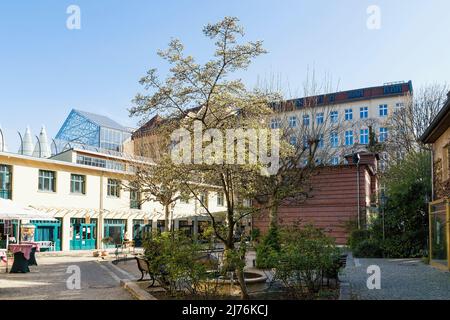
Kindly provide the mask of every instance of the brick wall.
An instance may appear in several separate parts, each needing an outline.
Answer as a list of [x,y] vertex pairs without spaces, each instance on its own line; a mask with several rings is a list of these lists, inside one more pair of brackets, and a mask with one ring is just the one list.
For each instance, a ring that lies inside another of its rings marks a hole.
[[[326,233],[336,239],[337,244],[343,245],[347,244],[348,230],[347,226],[350,221],[356,222],[358,217],[357,202],[357,169],[356,165],[350,164],[340,166],[320,168],[312,175],[310,182],[312,190],[309,194],[308,199],[304,202],[300,204],[287,204],[280,207],[278,215],[280,225],[292,225],[298,223],[299,225],[312,224],[317,227],[324,229]],[[372,169],[373,161],[365,161],[365,165],[361,160],[360,171],[360,199],[361,217],[365,219],[366,213],[366,207],[370,206],[370,197],[376,188],[372,186],[376,181],[376,173]],[[263,234],[267,231],[269,222],[267,213],[263,213],[253,218],[253,228],[259,228]]]

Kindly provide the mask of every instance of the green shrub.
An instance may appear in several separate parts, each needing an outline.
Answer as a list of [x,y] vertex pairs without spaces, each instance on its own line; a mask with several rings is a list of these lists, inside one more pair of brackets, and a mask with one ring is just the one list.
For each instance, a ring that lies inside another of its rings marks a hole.
[[263,238],[262,242],[257,246],[256,251],[256,264],[257,268],[264,269],[270,269],[276,267],[278,261],[278,257],[277,257],[281,247],[280,244],[280,237],[278,228],[274,227],[271,227],[268,232]]
[[382,245],[379,241],[372,239],[367,239],[362,241],[355,245],[355,248],[352,250],[353,252],[354,257],[361,258],[382,258],[383,256],[383,250]]
[[212,266],[205,262],[205,254],[202,252],[203,246],[193,241],[181,232],[172,231],[174,232],[164,232],[159,235],[155,234],[144,242],[145,254],[148,261],[151,272],[157,275],[161,286],[172,296],[178,295],[182,295],[188,292],[193,295],[201,295],[210,292],[205,292],[204,288],[205,280],[208,279],[208,269]]
[[339,262],[340,254],[340,250],[336,247],[333,239],[325,235],[323,231],[312,226],[308,226],[300,228],[294,227],[283,230],[281,238],[282,247],[278,255],[278,263],[276,269],[275,278],[279,280],[294,298],[315,298],[322,288],[323,278],[324,275],[335,276],[339,270],[340,266]]
[[355,229],[351,231],[350,234],[348,241],[348,245],[349,247],[352,251],[355,250],[358,245],[362,242],[369,239],[370,237],[370,233],[368,230],[362,229],[364,230]]

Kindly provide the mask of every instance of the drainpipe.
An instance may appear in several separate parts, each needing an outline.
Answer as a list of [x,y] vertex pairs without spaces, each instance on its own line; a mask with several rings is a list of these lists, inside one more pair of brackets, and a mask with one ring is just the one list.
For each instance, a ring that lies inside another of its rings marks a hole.
[[358,222],[358,229],[361,229],[361,225],[360,208],[360,177],[359,166],[359,162],[358,160],[357,167],[357,198]]
[[96,247],[100,250],[103,237],[103,221],[104,197],[104,177],[103,172],[102,170],[100,177],[100,190],[99,209],[99,213],[97,225],[97,243]]
[[432,203],[435,199],[434,198],[434,150],[432,147],[431,152],[431,178],[432,176],[431,185],[431,201]]

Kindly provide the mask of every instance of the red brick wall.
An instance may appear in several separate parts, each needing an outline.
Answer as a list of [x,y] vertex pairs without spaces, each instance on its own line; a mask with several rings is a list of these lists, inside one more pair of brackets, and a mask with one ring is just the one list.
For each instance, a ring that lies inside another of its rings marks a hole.
[[[311,224],[317,227],[324,229],[326,233],[336,239],[337,244],[344,245],[347,243],[348,234],[347,225],[349,221],[357,221],[357,170],[355,165],[342,165],[344,166],[329,167],[318,169],[316,173],[311,177],[311,191],[307,200],[301,204],[289,205],[285,205],[279,208],[279,221],[280,225],[292,225],[298,222],[300,225]],[[371,191],[372,186],[367,183],[368,166],[360,165],[360,206],[362,210],[362,216],[365,216],[365,207],[370,205],[366,200]],[[263,234],[267,231],[269,223],[267,212],[253,218],[253,228],[259,228]]]

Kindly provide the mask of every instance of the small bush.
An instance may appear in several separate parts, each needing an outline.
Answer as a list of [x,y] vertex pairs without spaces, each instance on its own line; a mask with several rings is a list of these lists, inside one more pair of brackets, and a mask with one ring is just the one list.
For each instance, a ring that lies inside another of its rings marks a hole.
[[365,230],[355,229],[351,231],[350,234],[348,241],[348,245],[349,247],[352,251],[356,249],[356,248],[360,243],[369,239],[370,237],[370,232],[367,230]]
[[300,228],[290,228],[283,230],[282,237],[282,246],[279,255],[279,261],[276,269],[275,278],[279,280],[292,296],[297,299],[300,298],[314,299],[322,289],[324,276],[335,277],[339,271],[340,267],[339,261],[340,255],[340,250],[336,247],[333,239],[325,235],[323,231],[312,226],[307,226]]
[[278,228],[274,227],[271,227],[268,232],[263,239],[261,243],[257,246],[256,251],[256,264],[257,268],[264,269],[270,269],[276,267],[278,261],[277,256],[280,250],[280,237]]
[[382,258],[383,256],[383,250],[382,246],[380,242],[372,239],[366,239],[356,244],[354,249],[352,249],[354,257],[361,258]]

